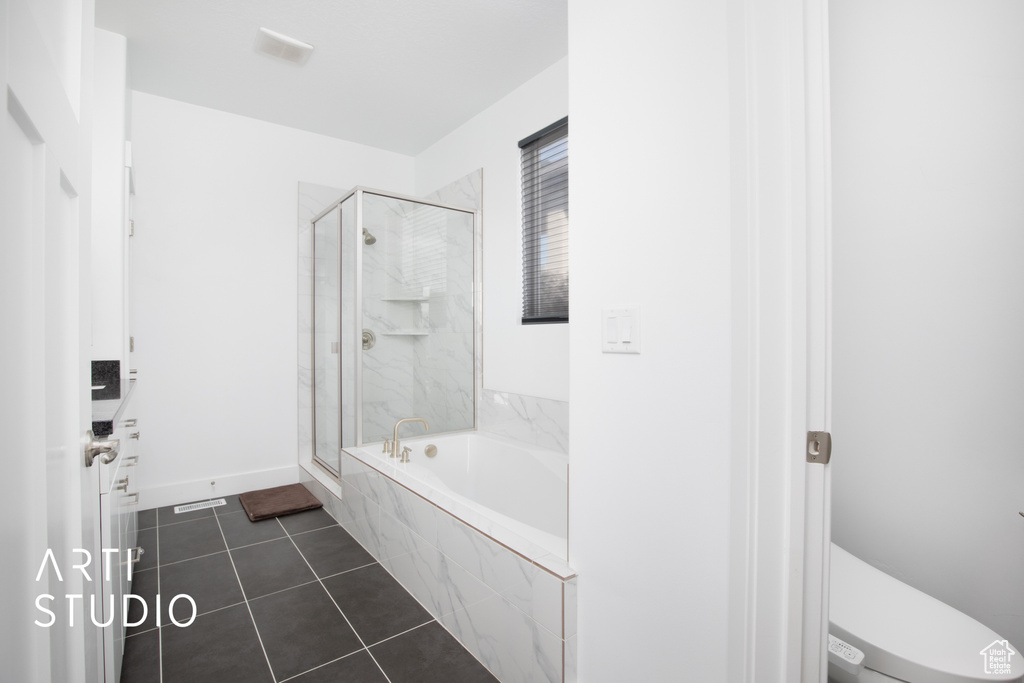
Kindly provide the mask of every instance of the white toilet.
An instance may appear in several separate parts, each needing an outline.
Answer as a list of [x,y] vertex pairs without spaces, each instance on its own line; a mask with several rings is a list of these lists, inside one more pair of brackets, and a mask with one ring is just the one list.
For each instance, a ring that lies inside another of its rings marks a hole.
[[972,683],[985,681],[1024,682],[1024,654],[993,631],[967,615],[891,577],[832,544],[831,552],[830,603],[830,637],[829,681],[836,683],[905,681],[909,683]]

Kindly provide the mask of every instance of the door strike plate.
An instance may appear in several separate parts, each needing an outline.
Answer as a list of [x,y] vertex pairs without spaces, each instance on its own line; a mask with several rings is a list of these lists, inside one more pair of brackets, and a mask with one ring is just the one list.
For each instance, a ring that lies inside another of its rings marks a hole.
[[829,463],[831,454],[831,436],[829,432],[823,431],[809,431],[807,434],[806,451],[806,463],[825,464]]

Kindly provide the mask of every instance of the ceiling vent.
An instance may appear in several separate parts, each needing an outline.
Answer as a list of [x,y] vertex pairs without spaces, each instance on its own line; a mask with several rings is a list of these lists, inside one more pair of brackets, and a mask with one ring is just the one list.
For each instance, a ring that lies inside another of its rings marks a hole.
[[254,44],[254,49],[265,54],[298,64],[304,64],[309,58],[313,50],[313,46],[285,35],[260,26]]

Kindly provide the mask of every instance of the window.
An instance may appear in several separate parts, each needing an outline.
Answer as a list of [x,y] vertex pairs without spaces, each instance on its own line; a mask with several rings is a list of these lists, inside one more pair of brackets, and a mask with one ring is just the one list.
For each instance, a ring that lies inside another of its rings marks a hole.
[[566,118],[520,141],[522,170],[523,260],[523,310],[522,323],[527,324],[568,322],[568,119]]

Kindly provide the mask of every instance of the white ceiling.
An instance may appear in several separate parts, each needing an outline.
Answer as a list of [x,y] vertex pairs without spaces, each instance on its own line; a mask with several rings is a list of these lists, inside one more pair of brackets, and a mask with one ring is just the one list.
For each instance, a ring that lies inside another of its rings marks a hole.
[[[131,88],[137,90],[414,156],[567,54],[567,0],[96,0],[96,26],[127,36]],[[253,51],[253,42],[261,26],[316,46],[307,64],[300,66]]]

